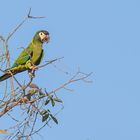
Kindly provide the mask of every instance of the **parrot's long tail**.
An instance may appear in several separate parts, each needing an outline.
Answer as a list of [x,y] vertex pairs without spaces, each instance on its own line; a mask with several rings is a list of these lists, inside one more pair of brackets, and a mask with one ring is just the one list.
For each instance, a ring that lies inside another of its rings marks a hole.
[[12,75],[10,73],[6,73],[1,76],[0,77],[0,82],[5,80],[11,77]]
[[13,77],[11,76],[24,71],[27,70],[25,66],[18,66],[20,67],[16,67],[5,70],[5,73],[1,76],[0,77],[0,82],[5,80],[11,77]]

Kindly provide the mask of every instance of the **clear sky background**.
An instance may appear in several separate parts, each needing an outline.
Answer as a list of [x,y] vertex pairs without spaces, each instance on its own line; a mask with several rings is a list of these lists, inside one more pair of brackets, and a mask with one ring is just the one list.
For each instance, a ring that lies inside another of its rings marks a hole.
[[[79,66],[82,71],[87,73],[92,71],[94,75],[90,78],[93,80],[93,84],[77,83],[72,88],[76,90],[71,93],[64,91],[59,93],[59,97],[64,101],[64,110],[58,115],[59,125],[51,124],[52,128],[47,127],[40,132],[44,137],[45,140],[122,140],[140,140],[140,1],[138,0],[55,0],[57,1],[41,0],[37,1],[33,0],[26,0],[22,1],[16,0],[11,1],[7,0],[3,0],[0,4],[0,34],[6,36],[24,17],[27,13],[29,8],[32,7],[32,15],[46,16],[46,19],[38,20],[31,20],[25,23],[23,27],[17,32],[10,42],[10,49],[12,52],[11,61],[13,62],[21,50],[16,49],[20,47],[26,47],[29,42],[36,31],[42,29],[47,29],[51,35],[51,42],[47,45],[44,46],[45,50],[45,61],[52,58],[64,56],[65,58],[59,66],[61,69],[65,69],[72,72],[76,71]],[[37,76],[34,82],[41,86],[50,89],[58,86],[67,79],[66,75],[50,66],[49,68],[45,68],[37,72]],[[35,140],[41,139],[40,137],[36,137]],[[4,126],[5,121],[0,126]],[[18,77],[20,80],[20,74]]]

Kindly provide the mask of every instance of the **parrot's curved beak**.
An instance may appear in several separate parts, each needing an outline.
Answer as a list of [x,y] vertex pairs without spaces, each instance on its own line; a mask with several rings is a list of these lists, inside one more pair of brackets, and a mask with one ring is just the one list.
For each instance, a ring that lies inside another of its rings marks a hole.
[[43,44],[44,42],[48,43],[50,40],[50,36],[48,35],[49,34],[45,35],[42,39]]

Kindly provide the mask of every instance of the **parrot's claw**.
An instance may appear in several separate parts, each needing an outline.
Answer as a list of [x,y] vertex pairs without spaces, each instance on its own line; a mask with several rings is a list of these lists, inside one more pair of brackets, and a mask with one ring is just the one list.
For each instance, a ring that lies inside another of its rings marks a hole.
[[30,78],[34,78],[35,76],[35,74],[30,72],[28,73]]
[[34,78],[35,76],[35,71],[29,70],[28,69],[28,73],[30,78]]

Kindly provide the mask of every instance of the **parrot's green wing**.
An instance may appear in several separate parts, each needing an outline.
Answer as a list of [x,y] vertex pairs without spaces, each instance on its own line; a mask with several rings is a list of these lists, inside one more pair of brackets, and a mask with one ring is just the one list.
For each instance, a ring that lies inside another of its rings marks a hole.
[[[11,75],[12,72],[13,76],[14,75],[17,73],[19,73],[26,70],[27,69],[25,64],[26,64],[27,61],[30,60],[31,56],[32,58],[33,50],[31,45],[30,45],[25,49],[24,49],[14,63],[11,68],[6,70],[5,71],[5,75],[4,73],[1,77],[0,75],[0,81],[2,81],[12,76]],[[11,73],[10,72],[9,74],[9,70],[10,70]]]
[[27,61],[31,59],[30,58],[32,57],[33,50],[31,46],[30,45],[25,49],[24,49],[14,63],[12,67],[12,68],[17,67],[20,65],[22,65],[26,64]]

